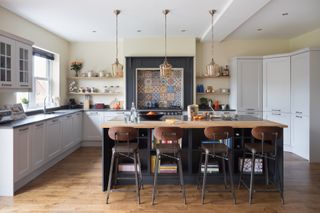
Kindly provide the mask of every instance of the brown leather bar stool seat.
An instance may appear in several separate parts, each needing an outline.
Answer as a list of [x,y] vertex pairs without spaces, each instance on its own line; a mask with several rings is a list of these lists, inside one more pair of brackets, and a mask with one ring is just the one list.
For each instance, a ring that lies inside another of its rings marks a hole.
[[181,159],[181,148],[179,144],[179,139],[182,139],[183,135],[183,129],[182,129],[178,127],[157,127],[154,131],[154,135],[157,140],[164,141],[169,141],[172,143],[166,144],[157,144],[155,145],[156,153],[156,162],[154,174],[154,181],[152,197],[152,205],[154,205],[155,198],[157,193],[157,181],[159,169],[160,160],[161,156],[169,158],[177,161],[177,166],[179,173],[180,180],[180,184],[182,195],[184,202],[185,205],[186,203],[186,197],[184,185],[183,172],[182,164]]
[[276,183],[277,181],[279,186],[275,189],[270,189],[260,190],[265,192],[274,191],[279,191],[281,196],[282,203],[284,203],[283,190],[283,185],[279,175],[280,171],[279,170],[277,150],[277,141],[281,138],[282,134],[282,129],[278,127],[269,127],[263,126],[265,127],[257,127],[252,129],[252,136],[260,142],[256,143],[245,143],[245,149],[246,149],[243,156],[243,160],[247,154],[251,156],[250,184],[249,188],[243,179],[243,173],[244,163],[242,163],[238,188],[240,188],[241,184],[245,186],[249,191],[249,204],[253,203],[252,202],[253,193],[255,192],[254,179],[254,174],[255,164],[256,158],[262,158],[264,163],[265,171],[264,170],[266,180],[266,184],[269,185],[269,170],[268,161],[273,159],[274,163],[274,169],[273,176],[274,174],[273,182]]
[[[203,173],[202,184],[201,203],[204,203],[206,189],[207,173],[208,163],[209,157],[216,159],[222,159],[223,171],[224,177],[225,191],[231,192],[233,197],[234,203],[236,203],[236,198],[234,190],[233,179],[232,153],[232,149],[231,149],[225,144],[233,140],[234,131],[232,127],[207,127],[204,131],[205,136],[210,140],[213,140],[213,142],[209,144],[201,144],[201,149],[202,151],[200,159],[199,168],[199,172],[198,187],[200,183],[202,171],[201,170],[202,165],[203,155],[205,155],[204,169]],[[227,190],[227,181],[226,174],[225,161],[228,161],[228,165],[230,178],[230,190]],[[218,142],[220,139],[223,143]],[[232,141],[230,144],[233,145]]]
[[[124,157],[133,160],[134,164],[135,184],[135,190],[137,197],[137,201],[140,205],[140,189],[142,186],[142,176],[140,159],[139,154],[138,142],[131,142],[137,139],[138,132],[137,129],[130,127],[113,127],[108,130],[108,135],[115,143],[112,149],[112,154],[110,166],[109,177],[107,191],[106,203],[108,203],[110,192],[120,191],[123,192],[124,190],[111,189],[113,175],[114,175],[114,182],[116,183],[118,171],[118,157]],[[115,168],[115,174],[112,173]]]

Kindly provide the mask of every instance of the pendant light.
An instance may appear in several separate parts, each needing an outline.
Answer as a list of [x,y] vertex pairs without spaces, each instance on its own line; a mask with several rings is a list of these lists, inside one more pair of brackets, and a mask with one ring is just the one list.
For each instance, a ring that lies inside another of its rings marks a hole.
[[163,10],[163,14],[165,15],[165,33],[164,37],[165,41],[165,56],[164,61],[160,66],[160,76],[164,77],[168,77],[171,73],[172,69],[172,65],[168,63],[167,58],[167,14],[171,11],[166,9],[167,10]]
[[122,77],[123,75],[123,65],[119,63],[118,58],[118,15],[119,15],[121,11],[119,10],[114,10],[114,14],[116,15],[116,59],[114,63],[112,65],[112,72],[114,77]]
[[216,10],[210,10],[209,12],[211,16],[211,57],[211,61],[206,67],[207,75],[210,76],[219,76],[219,65],[215,63],[213,58],[214,56],[214,15],[216,12]]

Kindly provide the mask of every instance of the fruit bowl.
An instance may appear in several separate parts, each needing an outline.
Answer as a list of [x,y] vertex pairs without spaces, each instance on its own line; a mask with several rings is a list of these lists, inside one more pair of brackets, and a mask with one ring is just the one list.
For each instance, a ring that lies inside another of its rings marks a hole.
[[143,119],[148,120],[160,120],[160,118],[164,115],[163,113],[151,112],[140,112],[140,115]]

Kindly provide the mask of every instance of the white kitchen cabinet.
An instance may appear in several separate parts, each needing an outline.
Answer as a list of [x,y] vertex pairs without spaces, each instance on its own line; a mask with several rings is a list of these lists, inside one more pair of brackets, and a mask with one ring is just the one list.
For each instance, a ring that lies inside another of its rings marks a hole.
[[[309,127],[310,129],[309,122],[309,117],[300,115],[292,114],[292,148],[293,153],[294,153],[304,158],[309,160],[310,158],[310,142]],[[320,150],[314,150],[316,152]]]
[[289,113],[271,112],[267,112],[265,118],[266,119],[275,122],[287,125],[289,127],[283,129],[283,135],[284,151],[291,151],[291,114]]
[[31,164],[32,170],[39,168],[41,166],[45,163],[45,152],[46,134],[47,129],[46,126],[46,122],[42,121],[44,122],[41,122],[31,125]]
[[86,141],[101,141],[102,139],[102,130],[101,126],[102,122],[102,112],[92,111],[88,111],[83,113],[84,124],[83,125],[83,140]]
[[82,140],[82,112],[77,112],[79,113],[76,113],[72,115],[73,137],[76,144],[80,143]]
[[33,42],[30,41],[0,30],[0,88],[19,89],[32,89],[32,73],[33,75],[32,66],[32,60],[33,62],[32,53],[32,48]]
[[254,111],[252,110],[253,111],[247,110],[249,111],[238,111],[237,114],[242,115],[247,115],[255,117],[261,119],[263,118],[263,112]]
[[278,113],[290,113],[291,108],[290,103],[291,85],[290,80],[291,82],[290,75],[290,56],[285,55],[281,56],[280,54],[276,56],[265,56],[263,60],[263,111],[272,111]]
[[46,143],[47,141],[46,148],[46,156],[48,161],[52,159],[58,155],[61,151],[61,143],[62,139],[61,128],[61,123],[59,118],[57,118],[47,121],[46,126],[47,124],[47,138]]
[[309,69],[310,71],[309,65],[310,67],[309,58],[309,52],[305,52],[291,57],[291,82],[292,86],[291,93],[291,109],[292,113],[294,113],[300,115],[308,116],[309,114],[309,90],[310,86],[309,81],[310,74]]
[[73,129],[73,120],[72,115],[67,115],[60,118],[61,124],[61,129],[62,145],[62,149],[63,151],[69,148],[73,145],[74,145],[75,141],[74,138],[75,140]]
[[30,144],[31,130],[30,126],[22,126],[22,127],[15,129],[14,130],[14,181],[17,181],[28,174],[31,170],[30,153]]

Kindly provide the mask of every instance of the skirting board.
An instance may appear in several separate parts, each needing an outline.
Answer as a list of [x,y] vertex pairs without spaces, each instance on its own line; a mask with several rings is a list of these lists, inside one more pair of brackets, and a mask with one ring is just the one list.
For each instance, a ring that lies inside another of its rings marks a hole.
[[81,147],[101,147],[102,146],[102,142],[100,141],[82,141],[81,143]]

